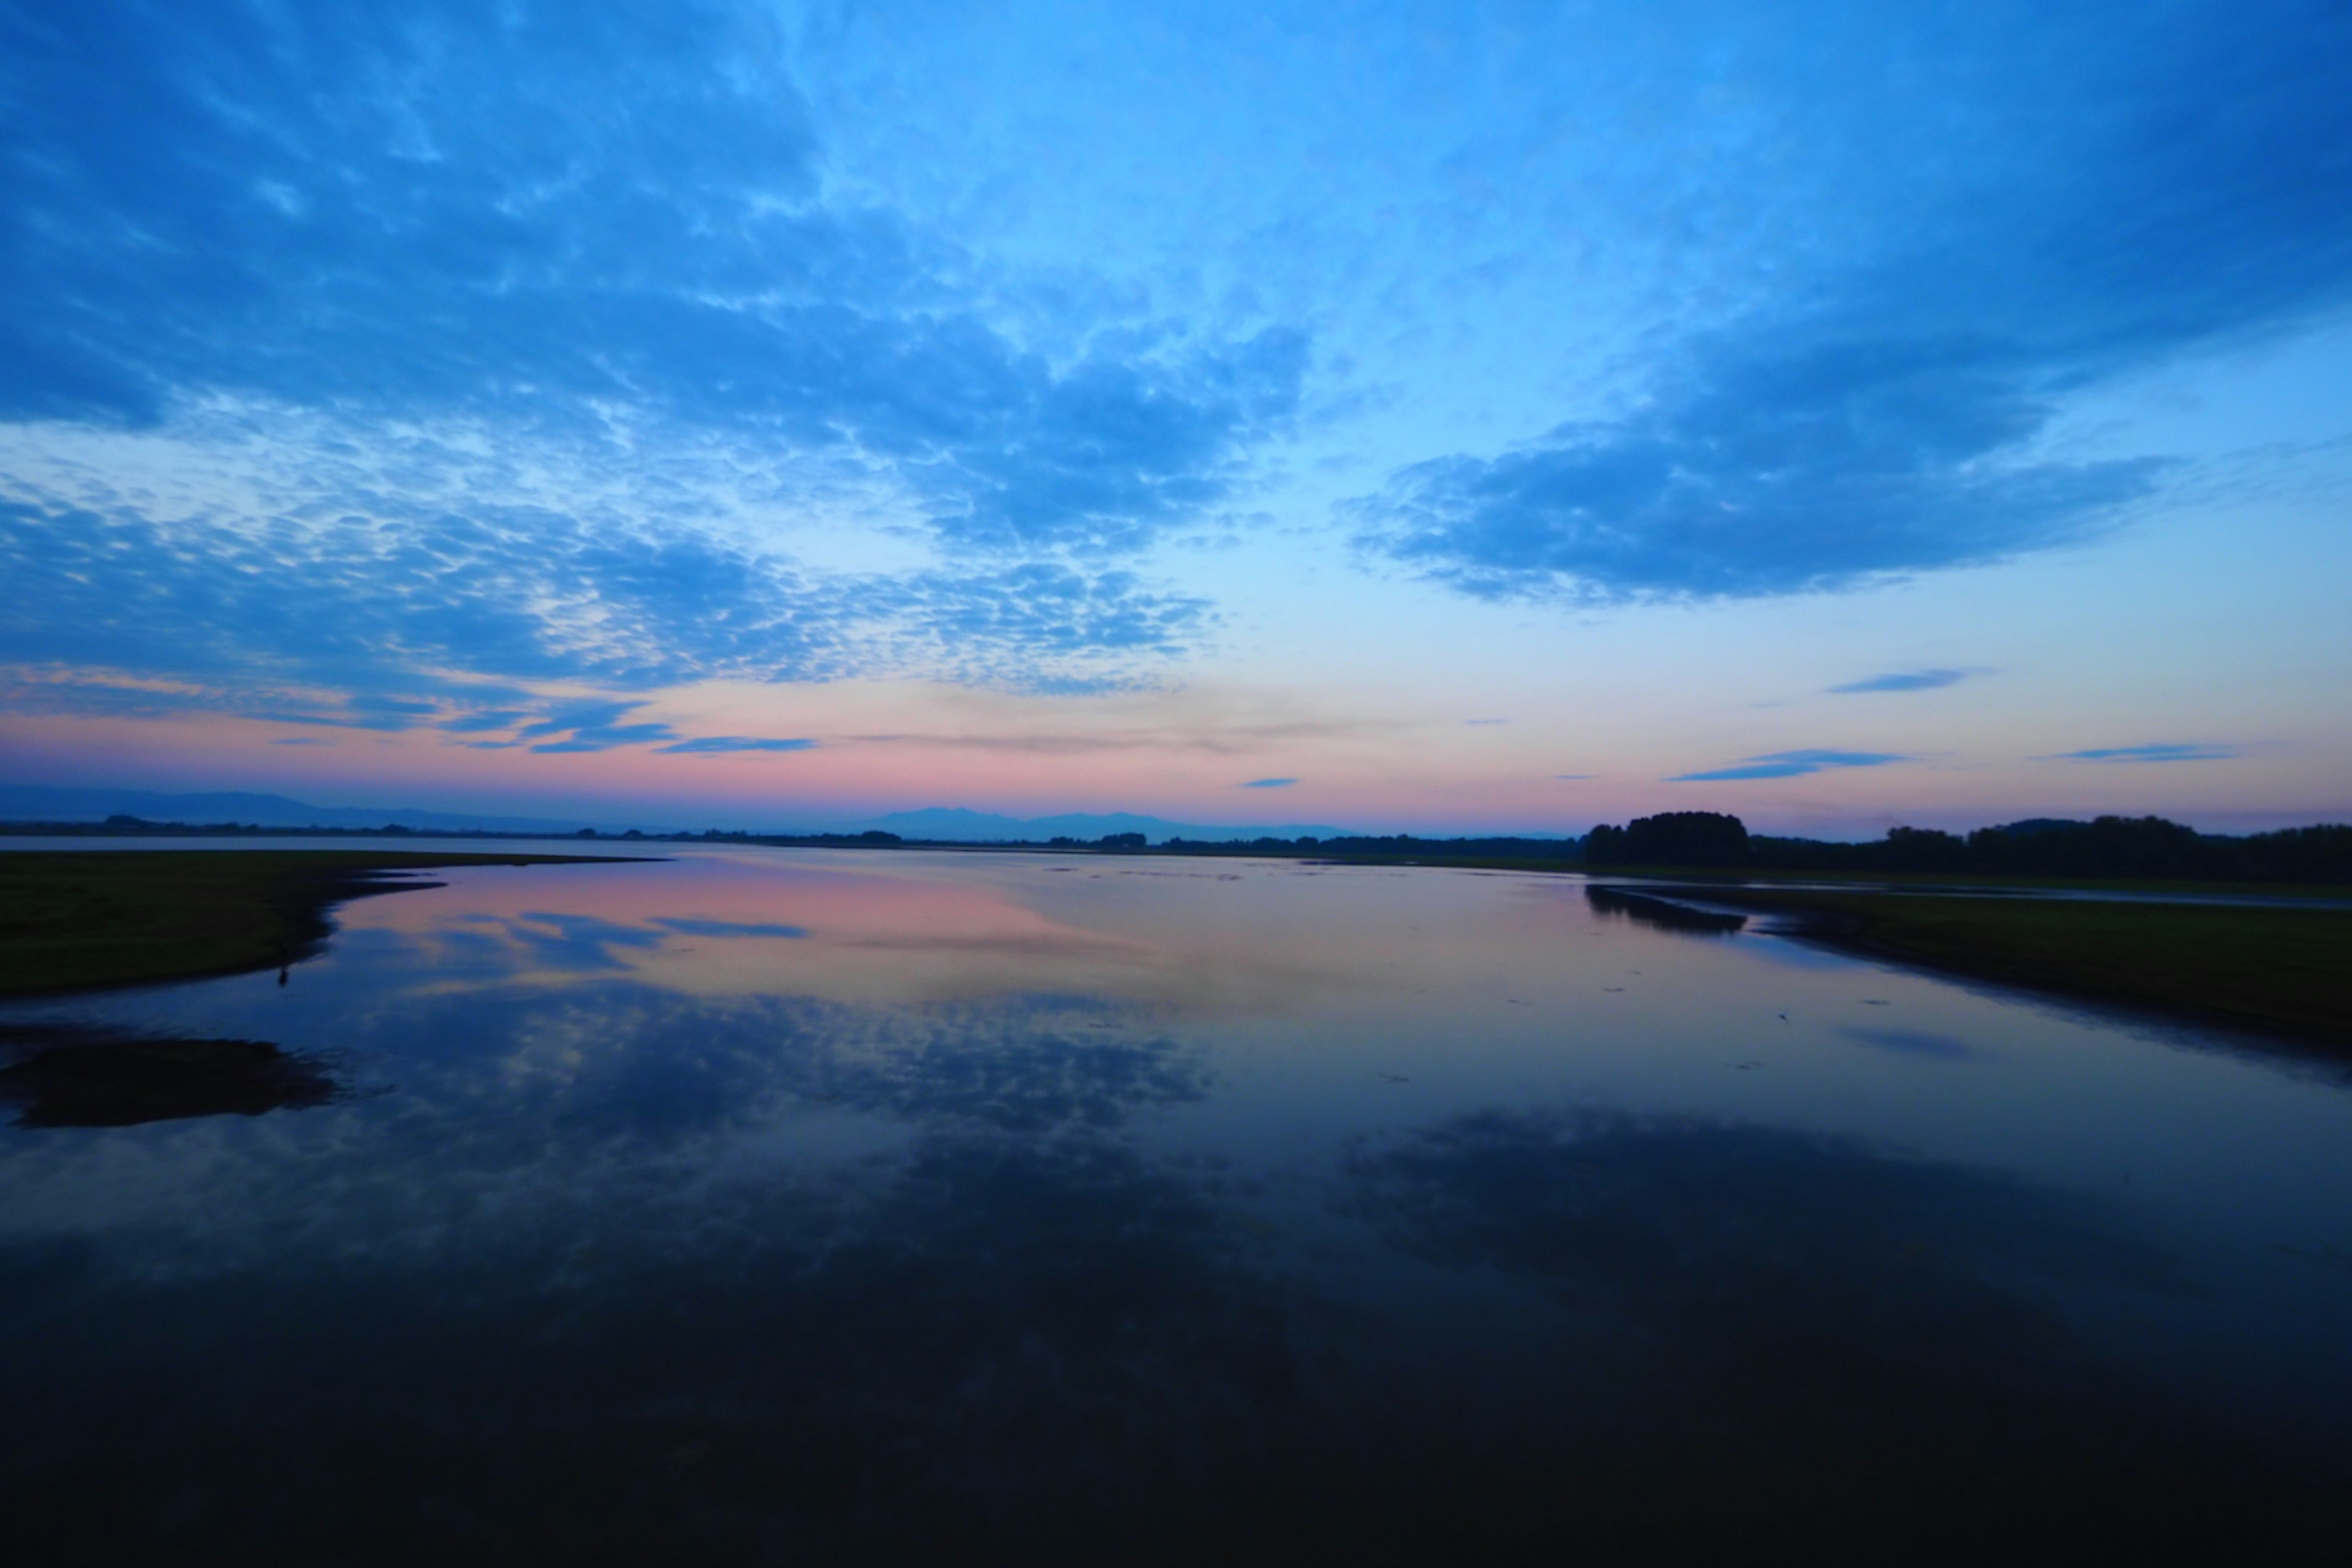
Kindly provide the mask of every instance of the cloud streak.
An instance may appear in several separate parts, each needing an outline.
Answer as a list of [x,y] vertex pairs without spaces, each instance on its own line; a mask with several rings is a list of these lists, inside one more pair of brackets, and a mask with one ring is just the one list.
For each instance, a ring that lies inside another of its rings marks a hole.
[[1956,668],[1937,668],[1916,671],[1888,673],[1828,688],[1830,694],[1851,694],[1913,691],[1941,689],[1956,684],[1968,678],[1973,671]]
[[2038,759],[2098,763],[2147,763],[2232,759],[2243,754],[2240,749],[2223,745],[2191,743],[2156,743],[2132,746],[2085,750]]
[[720,736],[688,740],[657,748],[661,752],[672,754],[729,754],[752,752],[788,752],[814,749],[818,743],[814,739],[803,738],[768,739],[734,736]]
[[1749,758],[1732,767],[1671,776],[1664,782],[1720,782],[1776,779],[1806,776],[1830,770],[1880,766],[1912,760],[1903,754],[1827,750],[1800,750]]

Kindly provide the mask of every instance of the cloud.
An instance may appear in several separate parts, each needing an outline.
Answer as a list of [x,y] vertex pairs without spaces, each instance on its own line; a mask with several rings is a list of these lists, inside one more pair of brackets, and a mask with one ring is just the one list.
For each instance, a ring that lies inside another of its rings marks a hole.
[[2189,743],[2159,743],[2133,746],[2086,750],[2035,759],[2105,763],[2133,763],[2232,759],[2242,754],[2238,748],[2224,745]]
[[1955,668],[1938,668],[1906,672],[1888,673],[1826,689],[1832,694],[1912,691],[1938,689],[1953,685],[1968,678],[1973,671]]
[[0,416],[153,428],[222,398],[334,413],[356,444],[381,446],[384,422],[488,422],[511,441],[604,443],[626,451],[708,438],[736,445],[747,468],[783,452],[821,458],[894,489],[961,552],[1131,548],[1227,494],[1242,454],[1291,418],[1308,353],[1302,333],[1273,326],[1233,341],[1090,315],[1034,310],[1018,338],[999,325],[972,259],[887,212],[827,197],[781,26],[758,7],[688,4],[580,16],[569,6],[438,0],[390,16],[355,0],[274,8],[169,8],[94,0],[10,28],[0,79],[10,157],[0,171]]
[[517,737],[535,753],[560,754],[594,752],[677,738],[668,724],[657,721],[621,722],[625,716],[645,704],[640,700],[583,700],[554,704],[544,717],[518,730]]
[[[512,682],[569,682],[641,689],[707,678],[782,682],[907,673],[1011,687],[1133,679],[1137,660],[1174,657],[1194,645],[1211,621],[1203,600],[1154,590],[1130,573],[1042,563],[814,579],[766,554],[690,532],[604,525],[541,509],[483,506],[463,513],[385,507],[373,515],[324,504],[241,526],[0,498],[0,575],[11,584],[11,611],[0,623],[0,662],[113,671],[217,690],[217,706],[289,722],[400,730],[433,720],[454,735],[488,734],[531,717],[530,739],[559,732]],[[124,689],[87,684],[32,693],[51,709],[68,707],[77,691],[90,705],[119,710]]]
[[442,721],[437,727],[446,732],[461,734],[479,733],[513,728],[530,715],[520,710],[491,710],[467,714]]
[[1464,721],[1466,726],[1475,727],[1507,725],[1510,721],[1507,718],[1484,718],[1467,720]]
[[[1499,455],[1454,454],[1412,465],[1349,508],[1364,549],[1470,595],[1612,601],[1744,597],[1858,587],[1900,575],[1994,562],[2094,537],[2153,492],[2168,466],[2159,459],[2067,461],[2038,445],[2068,397],[2095,384],[2262,333],[2289,331],[2352,296],[2352,165],[2335,153],[2352,140],[2352,18],[2315,3],[2266,7],[2257,23],[2227,7],[2178,7],[2126,41],[2063,13],[2027,34],[1998,10],[1939,43],[1937,59],[1906,53],[1906,92],[1937,106],[1939,138],[1966,154],[1928,156],[1874,191],[1858,187],[1798,264],[1727,321],[1685,336],[1626,413],[1572,420]],[[1901,131],[1895,105],[1880,105],[1834,130],[1846,138]],[[1916,46],[1892,22],[1884,47]]]
[[646,723],[579,731],[561,741],[533,744],[529,748],[532,752],[551,754],[597,752],[672,738],[674,732],[664,723]]
[[1822,750],[1802,750],[1748,758],[1740,765],[1717,770],[1671,776],[1664,782],[1717,782],[1774,779],[1811,775],[1826,770],[1878,766],[1911,760],[1901,754]]
[[1563,773],[1552,775],[1554,779],[1563,781],[1580,781],[1591,779],[1599,775],[1588,773]]
[[657,748],[664,753],[706,754],[748,752],[784,752],[813,749],[819,743],[815,740],[803,738],[775,739],[722,736],[693,739]]
[[1248,781],[1238,787],[1255,789],[1267,789],[1289,787],[1298,782],[1297,778],[1288,777],[1271,777]]

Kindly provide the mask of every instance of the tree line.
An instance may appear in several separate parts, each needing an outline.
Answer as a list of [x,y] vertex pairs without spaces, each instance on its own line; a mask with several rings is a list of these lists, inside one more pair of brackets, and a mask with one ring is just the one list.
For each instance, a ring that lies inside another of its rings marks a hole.
[[1597,826],[1582,842],[1585,860],[1594,866],[1644,866],[1816,871],[2011,875],[2105,879],[2160,879],[2352,883],[2352,825],[2322,825],[2244,836],[2210,835],[2157,816],[2103,816],[2091,821],[2031,819],[1960,834],[1898,826],[1878,841],[1844,843],[1749,834],[1738,817],[1716,813],[1683,812],[1636,819],[1622,826]]

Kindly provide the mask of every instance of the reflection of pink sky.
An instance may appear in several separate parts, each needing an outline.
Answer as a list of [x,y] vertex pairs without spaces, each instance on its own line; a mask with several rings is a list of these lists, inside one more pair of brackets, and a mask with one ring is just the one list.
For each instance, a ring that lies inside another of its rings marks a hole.
[[[1236,991],[1293,993],[1310,982],[1307,953],[1254,939],[1227,943],[1181,922],[1163,942],[1151,930],[1113,930],[1076,906],[1057,917],[1034,905],[1055,901],[1046,884],[1033,901],[1003,887],[1004,865],[973,867],[978,875],[961,878],[934,857],[867,857],[814,851],[742,855],[696,853],[667,864],[468,868],[433,873],[451,887],[359,900],[342,908],[338,921],[352,931],[382,931],[450,948],[490,938],[528,965],[535,939],[559,938],[564,917],[606,921],[646,941],[609,942],[603,951],[635,980],[698,994],[789,994],[844,1001],[929,1000],[1026,992],[1106,994],[1155,1005],[1213,1006]],[[614,972],[541,967],[526,978],[555,985]],[[793,927],[803,936],[696,930],[713,925]]]
[[[594,994],[615,980],[704,998],[791,997],[848,1005],[917,1005],[1028,998],[1086,998],[1140,1011],[1168,1025],[1210,1024],[1247,1047],[1234,1070],[1286,1074],[1303,1051],[1328,1048],[1357,1066],[1360,1090],[1381,1084],[1381,1043],[1402,1028],[1474,1054],[1510,1040],[1558,1047],[1564,1029],[1590,1052],[1642,1051],[1664,1034],[1721,1029],[1727,980],[1753,981],[1751,967],[1721,965],[1711,945],[1589,916],[1577,879],[1455,871],[917,851],[885,854],[782,850],[687,853],[670,863],[451,868],[446,888],[356,900],[341,911],[350,933],[396,933],[419,948],[385,973],[422,991],[459,995],[522,984]],[[662,921],[800,926],[806,936],[728,935],[664,928]],[[333,944],[315,979],[294,984],[336,984]],[[595,945],[592,920],[624,938]],[[1851,991],[1850,971],[1820,972]]]

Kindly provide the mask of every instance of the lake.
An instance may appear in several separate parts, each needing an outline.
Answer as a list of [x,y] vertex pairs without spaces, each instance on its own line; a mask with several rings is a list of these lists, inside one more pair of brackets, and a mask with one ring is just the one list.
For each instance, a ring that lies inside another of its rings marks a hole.
[[1591,898],[1579,877],[1166,858],[687,848],[667,862],[451,869],[439,886],[349,903],[329,952],[291,970],[0,1008],[18,1054],[58,1029],[274,1044],[320,1089],[270,1110],[89,1125],[37,1098],[0,1136],[0,1467],[13,1539],[54,1563],[1476,1561],[1803,1545],[1960,1552],[2019,1542],[2320,1551],[2352,1521],[2352,1072],[2237,1041],[1843,958],[1763,928],[1689,929]]

